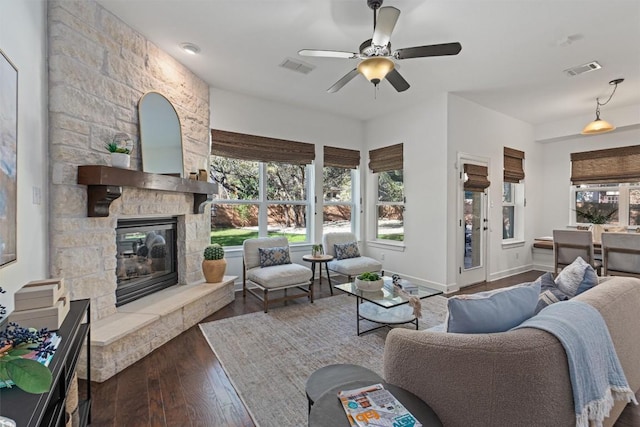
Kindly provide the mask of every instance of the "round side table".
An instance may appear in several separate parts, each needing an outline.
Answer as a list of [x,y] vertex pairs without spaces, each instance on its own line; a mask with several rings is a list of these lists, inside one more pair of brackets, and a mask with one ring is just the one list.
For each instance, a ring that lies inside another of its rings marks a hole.
[[[372,381],[355,381],[333,387],[325,392],[314,404],[309,415],[308,427],[349,427],[349,421],[337,395],[339,391],[359,388],[371,385]],[[383,384],[385,389],[389,390],[398,401],[425,427],[442,427],[442,424],[435,412],[424,402],[412,393],[401,388],[387,383],[383,381],[378,381]]]
[[381,383],[383,379],[373,371],[362,366],[350,364],[336,364],[323,367],[312,373],[308,379],[305,386],[310,412],[312,406],[326,391],[341,384],[358,380],[366,381],[369,384]]
[[[331,255],[324,254],[315,256],[309,255],[305,255],[301,258],[305,261],[311,263],[311,267],[312,273],[311,280],[313,281],[315,278],[316,264],[320,263],[320,265],[324,263],[329,284],[331,295],[333,295],[333,289],[329,272],[328,267],[328,262],[332,261],[335,258]],[[320,266],[319,279],[319,284],[322,285],[322,274]]]

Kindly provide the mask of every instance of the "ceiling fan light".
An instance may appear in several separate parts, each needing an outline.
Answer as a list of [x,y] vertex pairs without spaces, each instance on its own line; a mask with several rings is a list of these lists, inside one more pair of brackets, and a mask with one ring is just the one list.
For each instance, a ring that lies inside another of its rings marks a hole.
[[606,121],[599,118],[591,122],[585,126],[581,133],[581,134],[586,135],[591,135],[604,133],[615,130],[615,126]]
[[358,64],[357,69],[364,77],[375,85],[385,78],[387,74],[394,69],[394,62],[388,58],[384,57],[372,57],[362,61]]

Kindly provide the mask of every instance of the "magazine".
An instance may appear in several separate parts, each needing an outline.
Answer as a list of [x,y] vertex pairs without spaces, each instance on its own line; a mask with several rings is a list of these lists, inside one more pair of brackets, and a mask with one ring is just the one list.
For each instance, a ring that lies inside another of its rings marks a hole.
[[[35,360],[48,367],[54,355],[55,354],[50,354],[46,356],[38,356],[35,350],[30,353],[21,357],[30,359]],[[54,332],[51,332],[49,336],[45,341],[52,344],[53,349],[56,350],[60,343],[61,337]],[[5,381],[0,380],[0,388],[9,388],[14,385],[13,381],[9,380]]]
[[389,391],[385,389],[382,384],[373,384],[373,385],[351,390],[345,390],[338,393],[338,397],[341,402],[351,426],[356,427],[422,427],[422,425]]

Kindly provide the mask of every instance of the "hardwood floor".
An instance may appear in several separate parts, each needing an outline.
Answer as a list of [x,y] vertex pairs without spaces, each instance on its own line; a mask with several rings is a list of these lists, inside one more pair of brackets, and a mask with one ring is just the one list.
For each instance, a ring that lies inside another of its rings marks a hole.
[[[222,368],[198,327],[194,326],[133,365],[103,383],[92,383],[92,426],[161,426],[254,427],[253,422]],[[237,293],[235,301],[202,321],[207,322],[263,310],[261,302],[249,295],[244,300],[241,293]],[[544,272],[531,271],[492,282],[475,285],[462,290],[456,294],[474,293],[534,280]],[[319,291],[317,281],[314,290],[318,298],[330,297],[330,291],[325,279]],[[289,304],[309,304],[305,299],[289,301]],[[340,278],[334,282],[344,281]]]

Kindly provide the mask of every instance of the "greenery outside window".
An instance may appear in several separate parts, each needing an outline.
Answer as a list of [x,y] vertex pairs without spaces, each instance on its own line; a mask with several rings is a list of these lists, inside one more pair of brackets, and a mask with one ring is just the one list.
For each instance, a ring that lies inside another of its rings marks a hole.
[[339,167],[323,167],[323,232],[354,232],[354,217],[353,213],[356,212],[355,205],[353,200],[355,177],[355,170]]
[[211,159],[211,167],[210,172],[214,182],[218,183],[218,192],[212,205],[211,240],[228,247],[239,246],[248,238],[280,235],[287,237],[290,243],[309,242],[309,231],[307,227],[307,215],[310,211],[308,193],[309,169],[308,165],[270,162],[260,162],[243,160],[213,155]]
[[382,240],[404,241],[404,226],[403,215],[405,206],[403,174],[403,170],[391,170],[377,173],[377,178],[378,182],[377,191],[376,211],[377,215],[376,226],[376,238]]

